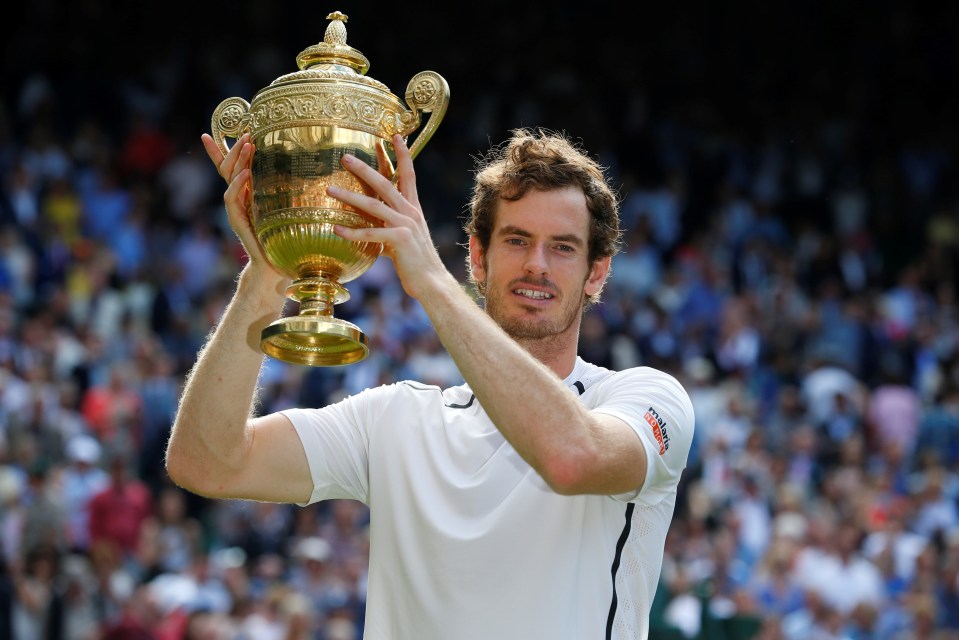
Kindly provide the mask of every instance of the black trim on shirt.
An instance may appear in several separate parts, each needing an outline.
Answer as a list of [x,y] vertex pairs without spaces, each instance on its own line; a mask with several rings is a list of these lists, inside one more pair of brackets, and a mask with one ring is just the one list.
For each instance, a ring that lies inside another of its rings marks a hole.
[[[445,406],[449,408],[460,409],[465,409],[470,407],[473,403],[475,399],[475,394],[472,394],[468,402],[462,405],[452,404],[446,404]],[[580,396],[585,392],[585,385],[580,381],[575,381],[574,385]],[[431,389],[426,389],[412,384],[408,382],[405,383],[412,387],[419,390],[433,390]]]
[[630,503],[626,505],[625,518],[625,524],[620,537],[617,543],[615,555],[611,567],[612,584],[613,588],[610,610],[608,616],[605,639],[611,640],[612,636],[613,623],[617,609],[618,601],[616,590],[616,576],[621,560],[622,553],[631,530],[632,515],[635,507],[635,503]]
[[416,390],[425,391],[430,391],[430,392],[438,390],[438,386],[426,386],[416,383],[409,381],[403,381],[400,383],[405,385]]
[[[435,391],[439,388],[434,386],[430,387],[427,387],[407,381],[403,381],[402,383],[414,389],[422,391]],[[471,406],[475,399],[475,394],[473,394],[467,403],[462,405],[450,404],[444,405],[449,408],[460,409],[465,409]]]
[[450,404],[444,405],[449,408],[460,409],[465,409],[471,406],[475,399],[475,394],[473,394],[467,403],[462,405]]

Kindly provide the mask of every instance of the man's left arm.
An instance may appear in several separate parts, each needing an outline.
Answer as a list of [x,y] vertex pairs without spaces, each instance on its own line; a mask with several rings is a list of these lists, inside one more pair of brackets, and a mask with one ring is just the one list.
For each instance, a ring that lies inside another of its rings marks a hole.
[[444,288],[424,304],[442,341],[482,406],[499,430],[516,450],[556,492],[565,495],[588,494],[616,495],[640,490],[647,475],[647,450],[635,431],[620,415],[588,410],[551,370],[533,357],[509,336],[461,290],[453,292]]
[[349,240],[384,243],[384,254],[392,260],[405,291],[423,305],[443,343],[488,415],[517,452],[534,468],[554,491],[563,494],[623,494],[640,489],[647,475],[646,449],[635,431],[620,416],[588,411],[574,394],[568,390],[554,372],[523,349],[470,298],[442,262],[434,246],[418,198],[412,161],[400,135],[393,140],[397,155],[397,186],[368,166],[347,155],[343,164],[377,192],[379,199],[331,186],[327,193],[382,220],[384,227],[360,229],[337,227],[335,232]]

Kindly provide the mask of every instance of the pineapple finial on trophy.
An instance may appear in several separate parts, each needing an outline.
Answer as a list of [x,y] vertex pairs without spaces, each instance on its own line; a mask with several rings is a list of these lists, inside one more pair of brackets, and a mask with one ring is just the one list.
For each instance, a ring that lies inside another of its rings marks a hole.
[[327,19],[331,21],[327,26],[324,36],[324,40],[305,49],[297,56],[297,62],[300,69],[305,70],[317,65],[326,64],[337,64],[353,69],[357,74],[364,75],[368,70],[370,65],[369,61],[361,52],[346,44],[347,40],[347,34],[345,24],[348,20],[348,16],[338,11],[328,14]]
[[346,45],[346,31],[345,24],[348,20],[348,16],[339,11],[334,11],[328,15],[326,19],[331,20],[330,24],[327,26],[324,37],[324,41],[329,44],[338,45]]

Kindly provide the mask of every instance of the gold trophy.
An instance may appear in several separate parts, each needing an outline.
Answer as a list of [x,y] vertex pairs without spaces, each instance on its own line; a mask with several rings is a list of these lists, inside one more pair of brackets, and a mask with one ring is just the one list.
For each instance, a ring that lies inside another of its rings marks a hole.
[[261,349],[269,356],[290,363],[317,366],[344,365],[360,361],[369,354],[368,338],[355,324],[333,317],[333,306],[350,299],[344,284],[360,276],[371,267],[382,251],[381,243],[347,241],[333,233],[334,225],[357,228],[381,226],[382,222],[325,194],[328,186],[334,185],[373,196],[372,192],[339,162],[344,154],[352,154],[394,181],[395,151],[390,140],[396,132],[406,138],[420,126],[422,112],[432,115],[409,149],[414,158],[433,134],[445,114],[450,96],[447,82],[435,72],[423,71],[409,81],[405,97],[409,110],[381,83],[365,75],[370,63],[362,53],[346,44],[346,14],[330,13],[324,41],[302,51],[296,59],[300,70],[280,77],[256,94],[251,103],[235,96],[220,103],[212,115],[211,133],[223,153],[229,152],[226,140],[249,133],[256,150],[252,164],[252,218],[254,229],[271,265],[294,280],[286,291],[288,298],[299,302],[299,313],[278,319],[261,332]]

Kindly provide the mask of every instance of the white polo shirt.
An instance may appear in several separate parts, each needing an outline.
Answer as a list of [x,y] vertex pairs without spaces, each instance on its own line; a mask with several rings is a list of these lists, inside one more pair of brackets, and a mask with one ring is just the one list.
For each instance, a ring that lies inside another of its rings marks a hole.
[[579,360],[565,383],[590,409],[619,417],[634,429],[645,446],[649,462],[646,480],[638,495],[603,496],[595,495],[564,496],[555,494],[499,433],[467,385],[446,389],[406,381],[371,389],[322,409],[284,410],[303,441],[315,487],[309,503],[332,498],[352,498],[370,505],[371,550],[365,636],[366,640],[585,640],[600,639],[633,640],[648,636],[649,612],[660,574],[667,530],[673,515],[678,481],[685,467],[693,433],[693,408],[686,392],[672,376],[646,366],[615,372]]

